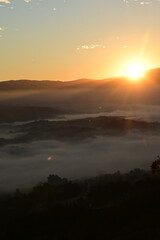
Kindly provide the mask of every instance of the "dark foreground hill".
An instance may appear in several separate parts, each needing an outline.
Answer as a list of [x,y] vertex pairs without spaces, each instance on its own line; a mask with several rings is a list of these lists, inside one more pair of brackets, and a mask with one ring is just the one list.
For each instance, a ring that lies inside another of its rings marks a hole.
[[153,176],[149,173],[137,169],[127,174],[121,175],[119,172],[111,175],[105,175],[91,179],[71,182],[66,179],[62,179],[56,175],[50,175],[47,182],[34,187],[29,193],[21,193],[18,189],[13,195],[1,195],[0,208],[0,235],[1,239],[18,239],[59,240],[102,240],[106,239],[119,240],[139,240],[143,239],[152,240],[150,239],[159,240],[160,208],[159,204],[160,198],[160,180],[159,176]]

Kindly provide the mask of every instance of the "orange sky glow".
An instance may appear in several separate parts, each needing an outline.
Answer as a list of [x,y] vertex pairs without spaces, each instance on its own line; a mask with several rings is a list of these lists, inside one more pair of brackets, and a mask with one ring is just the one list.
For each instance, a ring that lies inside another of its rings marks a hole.
[[98,1],[92,0],[79,1],[71,0],[32,0],[28,1],[22,0],[17,1],[15,0],[0,0],[0,50],[1,54],[0,63],[0,80],[20,79],[53,80],[72,80],[82,78],[102,79],[114,76],[119,76],[126,75],[128,66],[136,64],[140,62],[146,69],[160,67],[160,54],[159,41],[160,37],[159,26],[160,17],[159,13],[160,5],[160,1],[154,0],[147,1],[121,0],[116,1],[110,0],[109,1],[103,0]]

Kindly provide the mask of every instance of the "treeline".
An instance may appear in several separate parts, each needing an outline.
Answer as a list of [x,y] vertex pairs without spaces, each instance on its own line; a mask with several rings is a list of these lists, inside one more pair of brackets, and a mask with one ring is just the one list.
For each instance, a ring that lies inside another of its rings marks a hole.
[[153,175],[149,172],[138,169],[136,169],[127,174],[122,174],[118,172],[114,174],[107,174],[92,178],[83,180],[71,181],[56,175],[50,175],[45,183],[42,183],[34,187],[28,193],[24,193],[17,189],[14,194],[5,195],[1,195],[0,202],[0,235],[1,239],[36,239],[69,240],[73,239],[82,240],[94,239],[97,240],[106,239],[115,240],[150,239],[159,240],[160,205],[159,207],[160,198],[160,175]]

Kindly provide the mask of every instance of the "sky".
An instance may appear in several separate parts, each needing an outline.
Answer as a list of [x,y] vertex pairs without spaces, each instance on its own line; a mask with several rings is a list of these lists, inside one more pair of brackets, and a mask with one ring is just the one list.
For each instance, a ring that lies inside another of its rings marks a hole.
[[155,68],[160,66],[160,29],[159,25],[160,21],[160,0],[0,0],[0,81],[6,80],[17,79],[54,80],[71,80],[83,78],[101,79],[115,76],[124,75],[128,65],[136,62],[140,62],[147,68]]

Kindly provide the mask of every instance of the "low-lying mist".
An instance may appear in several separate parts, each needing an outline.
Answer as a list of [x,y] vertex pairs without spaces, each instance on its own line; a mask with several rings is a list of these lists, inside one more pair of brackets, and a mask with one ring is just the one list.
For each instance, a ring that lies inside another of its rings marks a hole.
[[[153,81],[152,76],[150,81],[140,84],[132,84],[123,79],[111,79],[99,81],[89,80],[81,80],[69,82],[33,81],[11,81],[0,83],[0,152],[1,156],[0,163],[0,191],[13,190],[16,188],[25,189],[45,180],[49,174],[56,174],[70,179],[85,178],[105,173],[112,173],[116,171],[126,172],[135,168],[140,168],[149,170],[152,162],[159,153],[160,132],[156,124],[150,128],[148,123],[160,121],[160,101],[159,94],[160,88],[159,81]],[[110,128],[104,127],[103,121],[101,126],[88,124],[82,126],[80,121],[76,124],[67,125],[63,121],[78,119],[92,118],[97,118],[100,116],[124,116],[126,119],[143,120],[147,122],[140,124],[140,132],[133,128],[125,131],[123,124],[118,126],[114,133],[109,134]],[[52,125],[51,121],[57,121],[57,125]],[[41,119],[50,121],[40,122]]]
[[23,189],[28,188],[35,184],[45,180],[49,174],[57,174],[63,177],[66,177],[70,179],[85,178],[105,173],[112,173],[116,171],[126,172],[135,168],[139,168],[149,170],[152,162],[158,153],[159,149],[160,136],[140,134],[137,132],[131,132],[126,135],[117,137],[116,136],[110,137],[97,137],[89,141],[76,144],[72,144],[53,140],[51,141],[39,141],[28,144],[9,145],[1,148],[0,175],[0,190],[14,190],[15,188],[19,188]]

